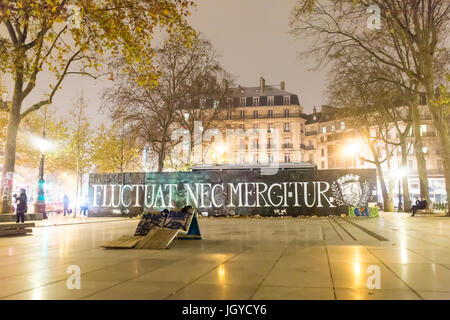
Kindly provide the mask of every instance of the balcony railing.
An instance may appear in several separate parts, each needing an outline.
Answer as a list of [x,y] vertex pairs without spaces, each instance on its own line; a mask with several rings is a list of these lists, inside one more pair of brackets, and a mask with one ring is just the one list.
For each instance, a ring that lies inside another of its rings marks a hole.
[[291,143],[284,143],[283,145],[282,143],[282,148],[285,149],[291,149],[293,148],[293,144]]
[[287,116],[283,113],[278,114],[276,113],[270,114],[272,115],[267,114],[263,114],[259,113],[257,118],[255,118],[253,114],[251,114],[239,115],[241,114],[229,116],[224,117],[224,119],[229,120],[235,120],[256,119],[261,119],[280,118],[284,118],[288,119],[295,118],[300,118],[302,117],[300,113],[291,113]]
[[307,131],[305,134],[305,136],[308,136],[317,135],[317,131]]

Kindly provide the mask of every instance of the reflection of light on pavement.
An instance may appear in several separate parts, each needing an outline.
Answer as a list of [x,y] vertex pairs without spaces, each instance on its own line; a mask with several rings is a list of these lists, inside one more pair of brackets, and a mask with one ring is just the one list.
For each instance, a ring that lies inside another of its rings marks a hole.
[[14,248],[9,248],[8,251],[8,256],[13,256],[14,254]]
[[220,265],[218,271],[219,280],[220,282],[224,282],[225,280],[225,269],[224,265]]
[[41,288],[37,288],[33,290],[33,295],[32,300],[42,300],[42,293]]
[[48,245],[48,236],[49,228],[43,228],[43,238],[42,242],[41,251],[44,257],[45,256],[46,256],[48,248],[47,243]]
[[354,278],[359,278],[359,277],[361,273],[361,267],[359,262],[354,262],[353,266],[354,272],[356,277]]
[[407,263],[408,261],[408,253],[406,248],[401,248],[401,252],[400,250],[401,256],[401,263]]

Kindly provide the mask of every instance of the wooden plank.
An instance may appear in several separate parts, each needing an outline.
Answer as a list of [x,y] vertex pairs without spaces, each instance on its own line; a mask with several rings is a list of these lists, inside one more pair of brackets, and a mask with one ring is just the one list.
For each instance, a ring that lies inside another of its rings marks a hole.
[[18,235],[23,235],[27,234],[29,229],[20,229],[16,230],[1,230],[0,232],[0,236]]
[[124,235],[115,240],[112,241],[101,247],[108,248],[124,248],[124,249],[128,248],[132,248],[144,237],[136,236],[130,236]]
[[180,230],[168,229],[154,229],[149,232],[136,246],[135,248],[140,249],[159,249],[159,250],[168,248],[170,244],[177,235]]
[[17,229],[21,229],[35,227],[35,223],[18,223],[20,224],[14,223],[11,223],[7,224],[0,224],[0,230]]

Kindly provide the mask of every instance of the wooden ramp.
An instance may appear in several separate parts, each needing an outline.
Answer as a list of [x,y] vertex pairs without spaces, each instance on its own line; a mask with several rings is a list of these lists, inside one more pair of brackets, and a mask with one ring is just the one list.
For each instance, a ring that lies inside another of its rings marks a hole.
[[125,235],[103,246],[110,249],[115,248],[129,249],[133,248],[140,249],[154,249],[159,250],[168,248],[174,239],[181,236],[184,239],[201,239],[201,236],[195,210],[191,208],[187,210],[165,212],[153,212],[145,214],[140,221],[138,225],[134,236],[129,236]]
[[129,249],[135,247],[138,242],[143,238],[139,236],[130,236],[124,235],[117,239],[112,241],[102,247],[107,248],[116,248],[121,249],[119,248],[125,249]]
[[32,233],[32,227],[35,227],[35,223],[10,223],[8,224],[0,224],[0,236],[1,236],[24,235]]

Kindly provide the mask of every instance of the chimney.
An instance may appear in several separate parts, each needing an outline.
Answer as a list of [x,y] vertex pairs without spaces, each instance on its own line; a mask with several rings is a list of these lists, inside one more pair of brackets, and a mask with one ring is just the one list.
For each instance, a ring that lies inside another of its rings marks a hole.
[[285,83],[283,80],[280,84],[281,90],[285,91],[286,87]]
[[260,94],[262,94],[264,90],[265,86],[265,80],[262,76],[260,79]]

